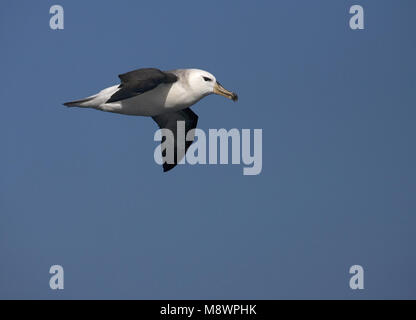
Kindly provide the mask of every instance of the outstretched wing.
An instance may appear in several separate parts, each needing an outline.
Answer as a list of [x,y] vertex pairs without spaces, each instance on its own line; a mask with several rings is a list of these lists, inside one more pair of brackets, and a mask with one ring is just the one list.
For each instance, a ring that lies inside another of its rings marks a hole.
[[[169,113],[163,114],[153,117],[154,120],[158,125],[161,129],[170,129],[174,136],[174,146],[168,145],[167,144],[167,148],[173,148],[174,152],[174,163],[166,163],[166,149],[162,153],[162,157],[165,161],[163,165],[164,173],[174,168],[182,159],[185,155],[188,149],[193,142],[195,136],[192,136],[192,141],[186,141],[186,138],[189,131],[196,128],[198,120],[198,116],[189,108],[178,111]],[[177,121],[184,121],[185,123],[184,131],[185,131],[184,137],[185,139],[185,143],[178,141],[178,128]],[[162,142],[162,143],[166,142],[166,137]]]
[[178,79],[176,75],[172,73],[164,72],[158,69],[152,68],[143,68],[145,69],[140,69],[123,74],[119,75],[121,82],[119,89],[107,102],[108,103],[124,100],[139,95],[143,93],[151,90],[155,88],[159,85],[163,83],[175,83]]

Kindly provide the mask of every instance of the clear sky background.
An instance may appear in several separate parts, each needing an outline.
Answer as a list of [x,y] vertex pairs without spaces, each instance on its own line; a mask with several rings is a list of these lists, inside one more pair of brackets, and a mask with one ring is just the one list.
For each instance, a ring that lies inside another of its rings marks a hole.
[[[83,299],[270,299],[293,298],[416,298],[416,210],[415,133],[416,71],[415,0],[299,1],[19,1],[2,1],[0,13],[0,99],[0,298]],[[150,119],[79,109],[67,109],[61,103],[89,95],[118,82],[117,75],[141,67],[168,69],[194,67],[211,71],[223,85],[241,95],[237,104],[218,96],[210,96],[192,108],[200,117],[199,128],[234,128],[263,129],[263,173],[257,177],[242,176],[242,165],[179,166],[166,175],[153,160],[155,123]],[[352,31],[349,27],[349,7],[360,3],[365,9],[365,31]],[[352,291],[349,287],[349,267],[358,263],[365,269],[365,291]],[[56,32],[49,28],[49,8],[56,3],[65,8],[65,30]],[[59,292],[49,289],[49,268],[57,263],[65,269],[65,289]]]

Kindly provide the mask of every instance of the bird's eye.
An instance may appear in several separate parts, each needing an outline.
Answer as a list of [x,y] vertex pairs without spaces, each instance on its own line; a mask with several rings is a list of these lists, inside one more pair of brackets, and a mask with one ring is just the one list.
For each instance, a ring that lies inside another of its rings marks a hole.
[[213,80],[207,77],[203,77],[204,80],[208,82],[212,81]]

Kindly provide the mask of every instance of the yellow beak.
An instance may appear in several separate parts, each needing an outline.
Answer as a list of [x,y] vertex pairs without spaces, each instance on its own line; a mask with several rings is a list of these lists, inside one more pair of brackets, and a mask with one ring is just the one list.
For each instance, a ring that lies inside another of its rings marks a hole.
[[235,102],[238,100],[238,95],[233,92],[229,91],[223,87],[222,86],[219,82],[216,82],[215,86],[214,84],[214,93],[218,95],[220,95],[232,100]]

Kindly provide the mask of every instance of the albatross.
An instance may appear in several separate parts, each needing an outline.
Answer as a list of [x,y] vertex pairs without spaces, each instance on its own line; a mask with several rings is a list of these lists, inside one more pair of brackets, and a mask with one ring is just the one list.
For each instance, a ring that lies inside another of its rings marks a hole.
[[174,163],[164,162],[163,167],[164,172],[171,170],[180,162],[193,142],[194,136],[191,141],[186,141],[184,146],[185,150],[178,150],[178,144],[177,121],[185,121],[185,136],[197,126],[198,116],[189,108],[208,95],[215,94],[223,96],[236,102],[238,98],[237,94],[224,88],[211,73],[198,69],[180,69],[168,71],[164,71],[154,68],[143,68],[119,75],[120,84],[104,89],[98,93],[83,99],[64,103],[68,107],[91,108],[104,111],[128,115],[152,117],[160,129],[169,129],[174,135]]

